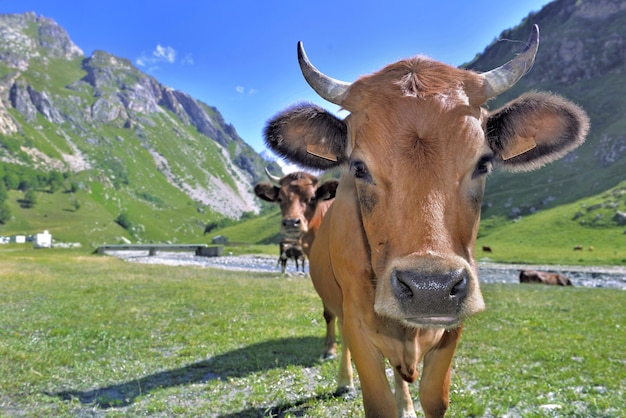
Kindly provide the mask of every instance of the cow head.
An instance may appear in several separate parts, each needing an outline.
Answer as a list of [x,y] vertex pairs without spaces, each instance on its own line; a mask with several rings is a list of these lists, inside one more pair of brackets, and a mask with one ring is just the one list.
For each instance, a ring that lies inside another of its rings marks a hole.
[[423,57],[402,60],[349,84],[335,80],[319,72],[306,57],[302,45],[298,44],[299,63],[306,80],[320,96],[351,112],[343,121],[313,104],[301,104],[288,109],[270,120],[265,130],[265,142],[276,152],[303,166],[321,169],[339,166],[344,167],[332,212],[354,231],[344,245],[363,248],[363,264],[340,259],[343,255],[330,254],[340,265],[352,265],[352,276],[360,275],[364,283],[371,283],[376,313],[409,326],[456,327],[466,316],[484,310],[473,253],[479,224],[481,203],[487,175],[496,167],[516,171],[531,170],[560,157],[583,142],[588,128],[588,118],[582,109],[559,96],[543,93],[527,94],[490,113],[482,106],[491,98],[507,90],[531,68],[538,46],[538,29],[535,25],[524,51],[503,66],[483,74],[449,66]]
[[270,181],[257,184],[254,189],[255,194],[261,199],[279,204],[282,216],[281,229],[282,234],[289,237],[297,238],[308,231],[309,223],[315,212],[318,202],[334,198],[337,185],[337,180],[330,180],[320,185],[317,176],[301,171],[288,174],[281,178],[274,176],[266,169],[266,173]]

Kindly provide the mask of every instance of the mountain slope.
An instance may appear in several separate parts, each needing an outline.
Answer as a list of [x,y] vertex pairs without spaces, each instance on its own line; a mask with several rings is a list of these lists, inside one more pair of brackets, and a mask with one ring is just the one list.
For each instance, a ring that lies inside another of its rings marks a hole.
[[[139,241],[154,240],[190,240],[202,235],[206,224],[225,217],[238,218],[247,213],[258,213],[260,206],[252,191],[252,184],[265,177],[262,169],[269,164],[273,172],[280,173],[280,167],[274,163],[267,163],[239,136],[233,126],[225,122],[217,109],[195,99],[186,93],[169,88],[137,69],[127,60],[103,51],[96,51],[88,58],[53,19],[28,13],[19,15],[0,15],[0,178],[10,190],[34,190],[40,197],[39,208],[33,209],[23,204],[22,193],[9,193],[10,203],[0,202],[0,233],[32,233],[44,228],[54,231],[58,240],[77,240],[96,244],[122,236]],[[46,196],[66,191],[68,196]],[[126,222],[123,228],[119,223],[120,215]],[[92,217],[84,215],[90,210]]]
[[561,160],[535,172],[519,174],[496,173],[489,180],[484,201],[483,216],[502,215],[516,217],[597,194],[614,186],[626,178],[626,81],[626,3],[620,0],[556,0],[535,14],[530,14],[518,27],[501,32],[500,41],[495,41],[465,67],[484,72],[503,64],[522,48],[523,43],[511,40],[525,40],[533,23],[540,26],[540,46],[534,67],[515,87],[489,105],[494,109],[522,93],[531,90],[546,90],[561,94],[580,104],[590,115],[591,129],[585,144]]
[[137,69],[127,60],[99,50],[88,57],[72,42],[66,32],[52,20],[27,13],[22,15],[0,15],[0,162],[29,166],[44,171],[54,169],[64,172],[81,173],[83,187],[88,189],[95,183],[100,183],[114,194],[123,188],[131,194],[152,194],[166,202],[175,189],[188,196],[189,200],[225,216],[238,217],[245,212],[258,212],[258,205],[251,191],[250,184],[262,177],[264,162],[238,135],[234,127],[225,123],[218,110],[194,99],[186,93],[170,89]]

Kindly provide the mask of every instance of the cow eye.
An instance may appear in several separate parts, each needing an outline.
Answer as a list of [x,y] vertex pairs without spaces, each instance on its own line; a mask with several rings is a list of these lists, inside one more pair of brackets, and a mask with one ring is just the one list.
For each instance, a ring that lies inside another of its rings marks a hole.
[[365,163],[359,160],[354,160],[350,162],[350,167],[353,172],[355,177],[365,181],[372,182],[370,174]]
[[493,166],[493,159],[494,159],[493,155],[483,155],[479,160],[474,171],[473,178],[477,178],[477,177],[489,174],[492,170]]

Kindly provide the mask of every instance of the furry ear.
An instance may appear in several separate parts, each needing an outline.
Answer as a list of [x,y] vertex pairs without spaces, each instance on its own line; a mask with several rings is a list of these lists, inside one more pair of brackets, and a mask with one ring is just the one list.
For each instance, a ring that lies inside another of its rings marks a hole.
[[255,195],[260,198],[266,201],[271,202],[276,202],[278,195],[280,189],[269,182],[262,182],[255,185],[254,190]]
[[337,188],[339,183],[338,180],[332,179],[326,181],[316,189],[316,198],[319,200],[329,200],[334,198],[336,193]]
[[496,155],[495,161],[498,166],[510,171],[528,171],[536,169],[548,163],[563,157],[567,153],[583,143],[589,128],[589,118],[581,108],[560,96],[554,94],[534,92],[522,96],[490,114],[486,122],[486,136],[490,146]]
[[277,115],[268,122],[264,132],[265,142],[268,147],[278,154],[293,162],[306,167],[324,170],[338,166],[347,160],[346,150],[347,140],[347,127],[345,123],[327,111],[315,105],[307,103],[301,103],[287,109]]

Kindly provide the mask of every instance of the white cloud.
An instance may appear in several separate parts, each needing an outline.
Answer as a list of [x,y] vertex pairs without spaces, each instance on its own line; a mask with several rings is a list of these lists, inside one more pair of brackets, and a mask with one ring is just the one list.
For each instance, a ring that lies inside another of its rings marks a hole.
[[239,85],[235,87],[236,92],[239,94],[244,95],[244,94],[249,96],[252,95],[256,94],[259,92],[258,90],[253,88],[247,89],[243,86]]
[[154,52],[153,50],[153,55],[157,61],[164,61],[170,63],[174,63],[176,59],[176,51],[172,47],[166,46],[165,47],[159,44],[158,43]]
[[[177,60],[177,52],[172,46],[164,46],[158,43],[154,50],[150,54],[143,52],[135,61],[136,65],[140,67],[147,67],[152,70],[157,69],[159,64],[164,63],[171,64],[175,64]],[[179,61],[184,65],[192,65],[194,62],[191,54],[187,54]]]

